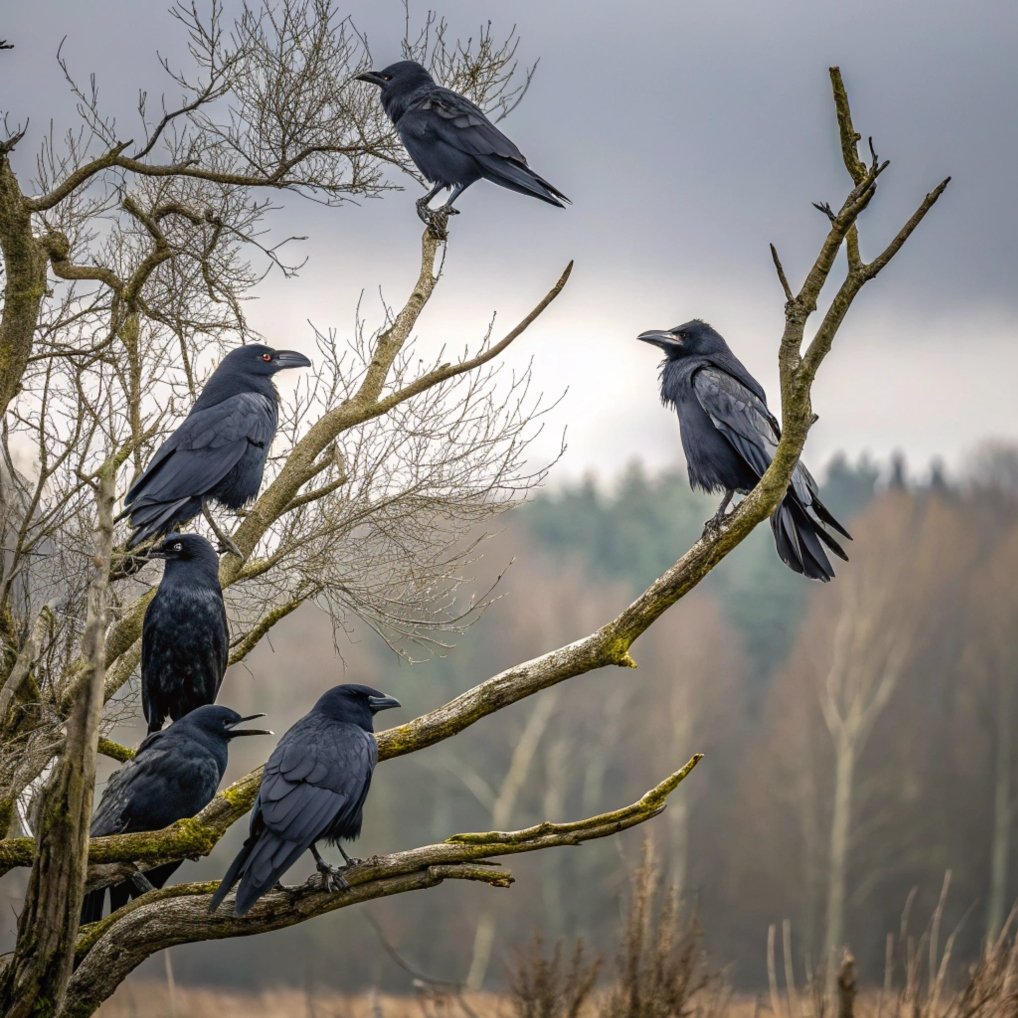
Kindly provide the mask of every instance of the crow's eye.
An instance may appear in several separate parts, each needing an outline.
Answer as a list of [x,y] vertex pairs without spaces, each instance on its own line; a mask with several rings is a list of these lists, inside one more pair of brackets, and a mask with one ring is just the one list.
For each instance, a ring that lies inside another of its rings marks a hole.
[[183,550],[183,546],[181,542],[176,542],[173,546],[173,550],[177,552],[181,552]]
[[391,81],[393,77],[392,75],[388,74],[381,74],[382,79],[386,81]]
[[273,358],[272,354],[268,353],[261,354],[261,360],[266,363],[271,362]]

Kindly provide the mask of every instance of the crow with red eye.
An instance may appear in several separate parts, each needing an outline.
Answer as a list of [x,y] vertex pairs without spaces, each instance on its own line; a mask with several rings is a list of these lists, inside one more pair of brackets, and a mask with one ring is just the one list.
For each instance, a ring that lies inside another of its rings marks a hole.
[[[278,427],[278,394],[272,379],[277,371],[312,365],[309,359],[298,351],[276,350],[260,344],[249,344],[230,351],[212,374],[187,417],[157,451],[125,496],[125,511],[117,518],[129,517],[133,532],[128,542],[129,549],[150,538],[174,530],[204,511],[208,515],[207,504],[212,501],[231,509],[239,509],[258,495],[270,446]],[[217,535],[230,551],[240,554],[234,545],[208,519]]]

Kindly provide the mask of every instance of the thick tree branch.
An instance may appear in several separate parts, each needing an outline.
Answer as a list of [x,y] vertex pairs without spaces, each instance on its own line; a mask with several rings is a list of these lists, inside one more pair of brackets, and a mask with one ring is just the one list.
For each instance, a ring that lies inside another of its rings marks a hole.
[[4,1018],[25,1018],[37,1012],[36,1001],[43,994],[59,1009],[74,960],[66,947],[77,935],[81,898],[86,876],[89,830],[105,666],[106,599],[113,531],[114,467],[110,461],[101,472],[97,490],[98,518],[94,572],[88,595],[88,606],[81,651],[86,664],[86,677],[68,721],[64,751],[44,795],[41,820],[25,902],[19,921],[17,945],[13,956],[0,976],[0,1000],[10,1002]]
[[494,857],[578,844],[617,833],[648,821],[664,810],[668,798],[702,758],[699,753],[632,804],[604,814],[566,823],[543,823],[523,830],[456,835],[441,843],[369,859],[344,873],[351,887],[340,894],[323,891],[317,875],[301,885],[267,893],[245,918],[231,915],[232,895],[214,915],[208,912],[208,901],[216,883],[188,884],[146,894],[111,917],[86,929],[78,942],[78,966],[69,989],[64,1015],[89,1014],[129,972],[153,952],[178,944],[254,934],[287,927],[325,913],[389,895],[431,887],[447,879],[469,879],[507,888],[512,882],[512,875],[489,861]]

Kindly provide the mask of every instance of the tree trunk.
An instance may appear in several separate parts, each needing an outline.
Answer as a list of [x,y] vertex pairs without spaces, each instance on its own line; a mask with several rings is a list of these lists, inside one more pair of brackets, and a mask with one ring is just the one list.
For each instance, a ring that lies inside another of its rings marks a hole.
[[836,959],[844,941],[848,851],[850,834],[854,776],[857,749],[853,735],[843,731],[835,742],[835,778],[829,856],[824,963],[833,983]]
[[2,317],[0,321],[0,417],[5,413],[9,405],[21,389],[22,379],[31,351],[42,302],[46,294],[48,260],[45,251],[32,232],[32,221],[16,177],[9,164],[9,148],[0,151],[0,249],[3,257],[5,280]]
[[37,833],[38,837],[24,908],[20,917],[16,952],[0,977],[0,1007],[5,1018],[44,1018],[59,1012],[72,970],[87,863],[88,842],[100,718],[103,702],[105,663],[106,593],[112,545],[113,467],[108,463],[101,473],[94,577],[90,586],[82,649],[86,672],[67,723],[67,735],[63,753],[43,796]]

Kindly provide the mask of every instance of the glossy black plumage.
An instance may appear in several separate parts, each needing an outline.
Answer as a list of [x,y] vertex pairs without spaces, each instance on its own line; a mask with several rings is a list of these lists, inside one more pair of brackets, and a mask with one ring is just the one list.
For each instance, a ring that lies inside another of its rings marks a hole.
[[[731,351],[724,339],[705,322],[694,320],[666,331],[656,330],[641,334],[638,338],[661,348],[667,356],[661,367],[661,401],[676,409],[691,487],[726,492],[715,521],[719,520],[734,492],[748,493],[768,468],[780,438],[780,426],[767,407],[764,390]],[[801,462],[797,464],[787,493],[770,520],[779,556],[791,569],[812,579],[827,581],[835,576],[826,550],[846,560],[848,556],[825,528],[829,527],[850,540],[850,535],[820,501],[815,480]]]
[[292,351],[280,351],[258,344],[249,344],[229,352],[211,376],[187,417],[157,451],[140,477],[135,481],[124,500],[125,512],[134,530],[127,547],[132,547],[152,536],[169,532],[198,515],[210,499],[235,510],[257,496],[269,450],[278,425],[278,395],[271,378],[278,370],[311,365],[307,357]]
[[[110,777],[93,817],[90,831],[91,837],[158,830],[181,819],[194,816],[214,797],[227,765],[229,740],[241,735],[272,734],[261,730],[237,730],[235,725],[261,715],[244,717],[223,706],[210,705],[201,707],[175,722],[165,730],[151,734],[141,743],[134,757]],[[101,918],[106,888],[85,894],[82,906],[81,923],[94,922]],[[108,887],[112,912],[143,892],[128,880]],[[181,862],[171,862],[147,871],[145,877],[154,887],[162,887]]]
[[215,550],[205,538],[197,534],[170,534],[150,556],[165,559],[163,578],[144,616],[141,651],[142,708],[150,733],[160,730],[167,715],[175,721],[196,708],[215,701],[227,666],[229,643],[228,623],[218,573],[219,560]]
[[413,61],[399,61],[380,71],[368,72],[357,77],[381,87],[382,104],[412,159],[424,176],[436,186],[418,205],[425,205],[443,188],[454,189],[442,210],[455,211],[452,206],[459,194],[473,183],[482,178],[514,191],[534,197],[559,207],[569,200],[564,194],[533,171],[516,145],[501,132],[474,103],[457,93],[438,85],[424,67]]
[[354,839],[360,835],[363,808],[378,755],[373,731],[373,715],[378,711],[401,705],[397,700],[367,686],[347,684],[329,689],[308,713],[285,733],[267,762],[251,818],[249,835],[211,900],[210,911],[216,909],[239,878],[234,913],[244,915],[305,851],[312,850],[320,871],[340,886],[339,871],[325,864],[317,853],[316,842],[323,839],[339,847],[339,839]]

